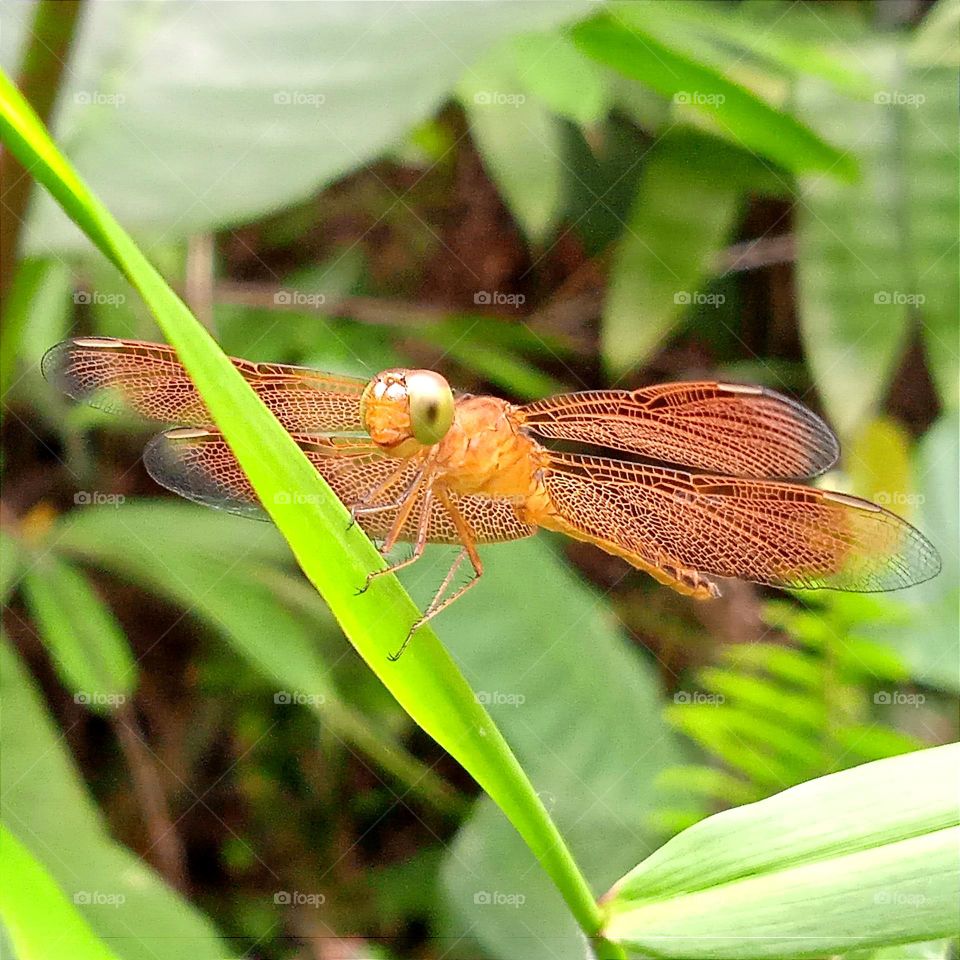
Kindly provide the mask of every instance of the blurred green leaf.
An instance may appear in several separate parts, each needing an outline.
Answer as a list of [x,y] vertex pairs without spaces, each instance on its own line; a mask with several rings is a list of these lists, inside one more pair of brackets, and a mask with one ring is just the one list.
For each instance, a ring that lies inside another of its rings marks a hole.
[[804,783],[768,799],[713,816],[677,836],[619,881],[608,895],[606,933],[611,940],[659,957],[698,958],[788,958],[848,950],[860,946],[949,935],[956,931],[960,884],[957,851],[960,840],[960,817],[956,802],[956,785],[960,776],[960,745],[953,744],[880,761]]
[[960,66],[960,43],[957,36],[960,31],[960,0],[940,0],[928,10],[924,19],[916,31],[910,47],[909,59],[912,63],[933,64],[956,67]]
[[[594,888],[605,889],[627,866],[652,849],[660,836],[654,816],[659,797],[654,782],[660,771],[683,760],[677,739],[661,721],[659,683],[652,663],[628,642],[600,592],[581,581],[544,537],[492,547],[485,553],[486,570],[482,583],[444,614],[444,629],[459,663],[507,736]],[[446,854],[442,877],[453,913],[445,932],[453,937],[469,929],[491,954],[509,960],[580,960],[584,955],[583,941],[557,894],[534,868],[533,858],[492,803],[482,799]]]
[[[788,18],[784,16],[771,24],[758,17],[755,5],[741,3],[734,5],[696,0],[631,0],[630,4],[618,7],[630,21],[640,23],[664,43],[695,58],[702,51],[711,51],[711,63],[753,76],[758,64],[780,71],[788,75],[807,74],[819,76],[849,94],[865,96],[870,89],[868,76],[857,63],[835,48],[837,37],[831,28],[832,15],[829,10],[823,14],[821,36],[814,38],[795,37],[790,31]],[[740,53],[735,57],[731,55],[731,47]]]
[[11,389],[18,362],[28,372],[36,375],[39,361],[46,346],[64,337],[68,323],[68,307],[72,281],[69,264],[51,259],[25,259],[18,265],[11,291],[3,308],[3,323],[0,327],[0,395],[5,395]]
[[41,557],[33,558],[23,578],[23,588],[31,613],[58,673],[77,701],[95,712],[106,713],[126,700],[137,687],[138,673],[135,661],[121,627],[80,570],[49,552]]
[[[229,32],[223,29],[222,11],[202,4],[188,7],[146,5],[129,1],[93,5],[81,22],[56,121],[57,135],[77,168],[123,224],[140,238],[184,237],[229,223],[243,222],[314,194],[317,189],[377,157],[436,109],[460,75],[495,43],[518,33],[547,29],[589,8],[586,0],[502,2],[457,6],[394,4],[371,8],[365,17],[347,5],[292,5],[281,18],[270,3],[242,3],[231,9]],[[44,253],[82,245],[82,238],[47,196],[37,196],[27,235],[29,250]],[[13,70],[18,60],[18,46],[30,20],[32,5],[26,2],[5,8],[2,51],[4,69]],[[182,54],[186,48],[205,52],[185,71]]]
[[670,334],[678,320],[702,295],[699,290],[710,269],[711,259],[732,232],[742,191],[735,178],[721,175],[736,167],[735,151],[713,138],[681,133],[666,135],[651,149],[637,195],[616,250],[604,312],[602,331],[602,353],[609,372],[618,377],[644,361]]
[[511,46],[515,58],[517,75],[522,88],[536,96],[555,113],[582,125],[589,125],[602,119],[609,107],[604,80],[599,68],[579,51],[562,32],[524,34],[514,40]]
[[[69,754],[61,732],[46,711],[39,693],[17,656],[4,639],[0,641],[0,693],[3,702],[4,748],[0,755],[4,822],[45,868],[67,899],[73,901],[97,935],[112,947],[123,960],[182,960],[186,948],[192,960],[223,960],[234,955],[205,918],[165,884],[143,860],[112,839]],[[59,955],[46,953],[42,960]]]
[[466,112],[471,132],[489,175],[499,189],[508,208],[523,232],[535,243],[544,243],[555,229],[561,212],[565,172],[563,156],[564,141],[560,121],[538,100],[526,95],[509,47],[501,47],[472,69],[461,80],[457,89],[458,97]]
[[776,109],[743,87],[728,80],[714,69],[676,52],[661,42],[631,15],[629,20],[606,14],[576,25],[570,33],[578,47],[592,57],[683,105],[712,119],[718,132],[738,146],[757,152],[790,171],[824,171],[837,178],[849,180],[856,176],[857,164],[853,158],[832,146],[795,118]]
[[[280,704],[306,703],[319,715],[333,734],[353,744],[401,782],[410,791],[450,814],[461,806],[457,794],[441,778],[412,757],[388,730],[380,730],[342,701],[317,646],[316,631],[338,630],[331,616],[320,622],[293,615],[277,598],[277,584],[259,576],[272,569],[256,559],[257,547],[244,542],[242,530],[276,532],[266,525],[220,516],[220,541],[213,543],[194,538],[194,523],[209,526],[210,511],[184,504],[168,504],[165,512],[133,503],[121,510],[91,510],[69,514],[52,533],[58,549],[168,598],[215,630],[274,687],[263,695]],[[223,562],[231,525],[240,527],[231,561]],[[164,514],[168,520],[163,537],[153,536]],[[281,540],[273,535],[285,562],[289,555]]]
[[0,843],[4,864],[4,881],[0,890],[0,917],[10,936],[15,956],[21,960],[47,960],[55,956],[69,955],[73,960],[117,960],[117,956],[93,933],[88,924],[64,895],[46,869],[5,825],[0,824]]
[[902,48],[891,44],[858,47],[858,58],[869,66],[875,79],[874,101],[870,105],[846,99],[822,82],[802,78],[796,93],[801,113],[837,142],[862,158],[863,179],[855,186],[842,186],[824,176],[803,178],[797,213],[798,278],[801,332],[814,377],[830,419],[845,438],[876,411],[912,330],[920,328],[943,404],[956,409],[959,377],[955,339],[958,293],[957,259],[951,251],[959,232],[954,119],[958,103],[954,72],[933,67],[920,73],[906,68]]

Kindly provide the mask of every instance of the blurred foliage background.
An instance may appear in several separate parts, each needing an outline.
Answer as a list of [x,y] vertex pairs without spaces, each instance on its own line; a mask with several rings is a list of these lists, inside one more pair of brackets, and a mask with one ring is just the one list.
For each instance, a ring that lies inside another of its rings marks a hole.
[[[501,727],[598,893],[672,834],[710,813],[846,766],[957,739],[958,618],[957,2],[810,2],[653,0],[610,5],[557,0],[543,3],[6,3],[0,61],[29,93],[73,162],[231,354],[367,376],[393,364],[436,367],[461,389],[523,400],[554,392],[707,377],[766,384],[819,409],[841,436],[845,456],[824,484],[874,499],[921,526],[945,561],[940,578],[897,596],[785,595],[732,582],[714,604],[693,604],[595,549],[546,537],[486,549],[483,583],[436,621],[439,634]],[[563,958],[583,955],[573,920],[508,823],[457,765],[416,729],[353,652],[271,528],[161,496],[138,461],[150,427],[70,405],[42,381],[37,363],[48,346],[71,333],[157,339],[147,310],[55,206],[3,157],[3,819],[120,958],[196,957]],[[421,600],[442,577],[446,551],[433,547],[404,581]],[[929,944],[922,956],[949,956],[949,944]]]

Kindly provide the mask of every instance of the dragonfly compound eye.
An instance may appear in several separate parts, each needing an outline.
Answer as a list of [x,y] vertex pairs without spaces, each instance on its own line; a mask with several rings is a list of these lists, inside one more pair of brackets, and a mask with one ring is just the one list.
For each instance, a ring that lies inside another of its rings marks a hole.
[[433,445],[443,439],[452,424],[455,404],[452,391],[445,378],[435,372],[426,370],[409,371],[405,378],[408,398],[411,429],[416,440],[425,445]]

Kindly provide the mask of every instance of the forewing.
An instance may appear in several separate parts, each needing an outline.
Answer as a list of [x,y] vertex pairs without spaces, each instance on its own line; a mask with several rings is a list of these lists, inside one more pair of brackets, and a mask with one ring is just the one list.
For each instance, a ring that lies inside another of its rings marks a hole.
[[588,539],[611,544],[653,565],[676,564],[707,574],[738,578],[781,587],[835,589],[860,592],[886,591],[907,587],[934,577],[941,567],[937,552],[921,533],[895,515],[866,501],[799,485],[696,474],[674,469],[554,452],[542,477],[558,514]]
[[[143,456],[149,473],[159,484],[188,499],[245,516],[266,517],[254,491],[223,437],[218,431],[196,428],[178,428],[156,436],[148,445]],[[343,503],[349,506],[367,498],[370,493],[386,483],[381,493],[367,504],[371,506],[396,503],[410,489],[420,464],[386,457],[374,445],[345,444],[328,439],[294,435],[294,439]],[[452,496],[479,543],[500,542],[530,536],[535,529],[521,522],[509,501],[473,496]],[[454,544],[461,542],[458,532],[447,512],[437,500],[433,501],[428,528],[428,542]],[[358,521],[369,536],[384,540],[396,515],[396,507],[378,513],[361,515]],[[419,503],[413,508],[399,538],[402,542],[416,540]],[[278,495],[287,503],[298,502],[306,495],[301,491],[285,491]]]
[[[111,412],[133,411],[149,419],[165,423],[199,427],[212,425],[211,415],[172,348],[163,344],[106,338],[77,338],[54,345],[44,357],[42,366],[45,377],[70,396]],[[338,376],[290,365],[258,363],[232,358],[234,364],[288,431],[308,433],[361,432],[360,396],[366,384],[363,380]]]
[[711,382],[667,383],[631,391],[610,390],[565,394],[528,404],[516,410],[521,422],[542,437],[583,442],[639,454],[667,463],[748,478],[808,478],[821,474],[836,462],[840,450],[835,435],[821,419],[801,405],[767,388]]

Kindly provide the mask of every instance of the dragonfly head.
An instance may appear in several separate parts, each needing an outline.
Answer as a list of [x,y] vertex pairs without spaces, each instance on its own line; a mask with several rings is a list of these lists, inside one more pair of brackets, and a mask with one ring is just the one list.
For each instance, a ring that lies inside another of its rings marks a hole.
[[453,393],[447,381],[438,373],[428,370],[391,369],[381,372],[366,387],[361,398],[361,415],[364,425],[374,442],[381,446],[392,448],[411,440],[422,446],[431,446],[441,441],[453,422],[455,403]]

